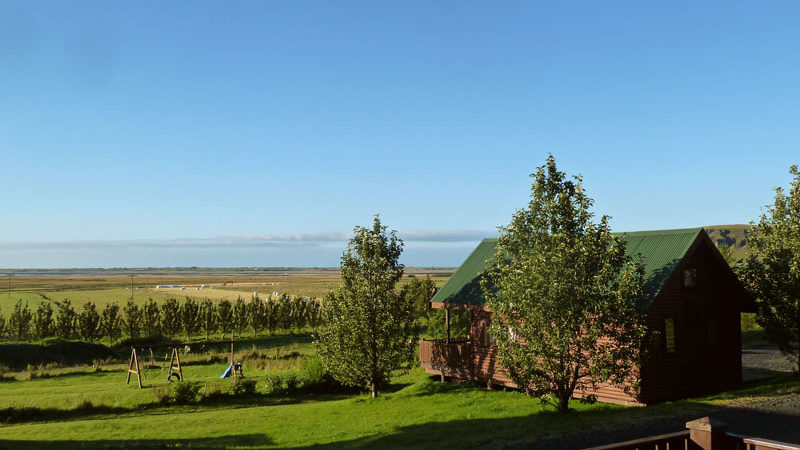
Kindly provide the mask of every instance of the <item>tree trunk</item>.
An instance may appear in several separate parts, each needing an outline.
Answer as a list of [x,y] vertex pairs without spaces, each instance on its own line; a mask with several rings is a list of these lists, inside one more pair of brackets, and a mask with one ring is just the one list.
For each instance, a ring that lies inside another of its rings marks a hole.
[[558,412],[563,414],[569,412],[569,406],[568,402],[569,400],[569,396],[562,396],[564,397],[559,397]]
[[376,387],[376,386],[373,382],[370,387],[371,391],[371,398],[376,398],[378,394]]

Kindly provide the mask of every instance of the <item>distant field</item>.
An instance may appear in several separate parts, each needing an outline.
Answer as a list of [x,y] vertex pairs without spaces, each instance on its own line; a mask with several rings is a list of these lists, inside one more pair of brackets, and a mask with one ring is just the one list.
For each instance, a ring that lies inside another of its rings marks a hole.
[[[18,298],[35,308],[42,301],[60,302],[68,298],[76,308],[91,300],[101,308],[108,303],[116,302],[122,305],[131,297],[131,284],[133,287],[133,297],[138,304],[150,298],[159,301],[172,297],[179,298],[190,297],[196,299],[208,298],[218,302],[224,299],[233,301],[238,297],[249,299],[256,290],[263,299],[275,291],[295,296],[321,297],[340,284],[341,278],[338,270],[328,269],[286,269],[243,274],[195,273],[184,271],[176,273],[149,273],[138,271],[132,276],[120,274],[26,274],[0,278],[0,312],[7,318]],[[408,268],[403,282],[410,280],[409,275],[422,276],[430,275],[437,285],[442,286],[453,273],[454,269],[422,269]],[[155,289],[155,285],[179,285],[187,289]],[[210,285],[213,289],[196,290],[203,284]]]

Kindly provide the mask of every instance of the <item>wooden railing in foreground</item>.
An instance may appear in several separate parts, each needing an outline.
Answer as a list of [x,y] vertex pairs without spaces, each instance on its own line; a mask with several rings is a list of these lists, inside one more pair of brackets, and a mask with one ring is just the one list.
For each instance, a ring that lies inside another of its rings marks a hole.
[[687,430],[674,433],[649,437],[591,448],[585,450],[671,450],[675,449],[692,450],[700,449],[705,450],[800,450],[800,445],[774,441],[766,439],[743,436],[727,432],[728,425],[721,421],[709,417],[705,417],[686,423]]

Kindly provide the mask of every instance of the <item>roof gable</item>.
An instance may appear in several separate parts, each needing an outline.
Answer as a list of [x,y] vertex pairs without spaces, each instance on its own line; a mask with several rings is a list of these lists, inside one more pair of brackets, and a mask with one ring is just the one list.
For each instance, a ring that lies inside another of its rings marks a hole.
[[[651,302],[657,295],[703,230],[702,228],[692,228],[690,229],[660,230],[616,233],[614,235],[625,236],[627,243],[625,253],[635,259],[639,254],[645,267],[646,291]],[[480,284],[480,274],[487,266],[486,261],[492,259],[498,238],[490,238],[482,241],[436,295],[432,298],[432,302],[440,302],[454,304],[470,304],[481,305],[485,303]]]

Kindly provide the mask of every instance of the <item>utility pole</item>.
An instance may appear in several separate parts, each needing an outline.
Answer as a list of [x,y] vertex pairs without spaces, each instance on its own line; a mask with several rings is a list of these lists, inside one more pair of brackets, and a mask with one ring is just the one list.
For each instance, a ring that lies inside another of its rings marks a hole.
[[132,273],[131,276],[131,288],[130,286],[131,294],[131,300],[135,299],[134,298],[134,294],[133,279],[134,275]]

